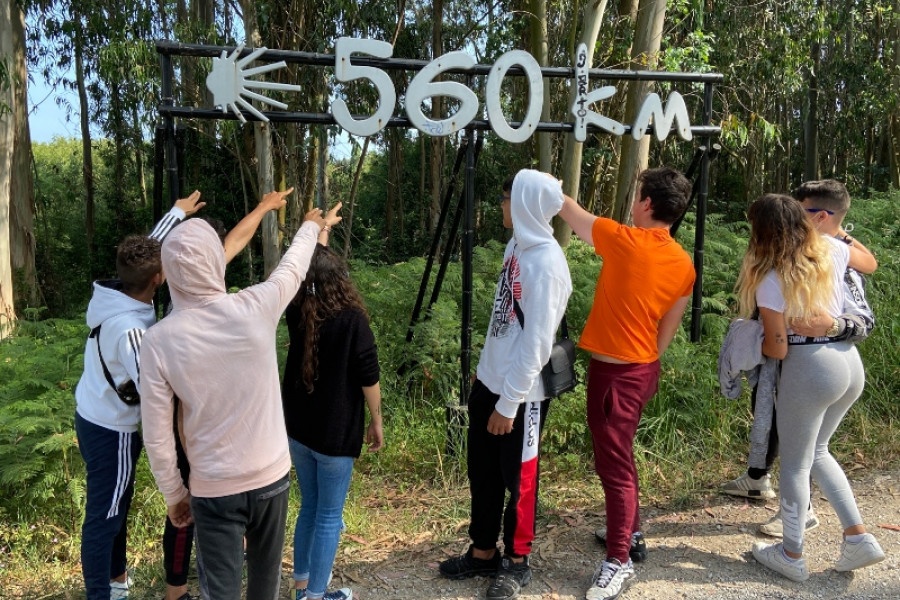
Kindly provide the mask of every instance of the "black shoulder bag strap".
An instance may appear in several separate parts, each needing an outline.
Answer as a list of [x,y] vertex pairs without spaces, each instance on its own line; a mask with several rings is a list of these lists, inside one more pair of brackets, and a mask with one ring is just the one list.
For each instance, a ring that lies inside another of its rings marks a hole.
[[88,338],[95,338],[97,343],[98,353],[103,371],[106,379],[111,387],[116,393],[120,400],[125,401],[117,387],[110,373],[102,355],[102,351],[100,347],[100,336],[99,336],[102,324],[92,330]]
[[[513,308],[522,328],[524,329],[524,313],[521,308],[521,307],[515,298],[513,298]],[[561,339],[569,339],[569,334],[567,326],[566,316],[565,311],[560,322],[561,335]]]

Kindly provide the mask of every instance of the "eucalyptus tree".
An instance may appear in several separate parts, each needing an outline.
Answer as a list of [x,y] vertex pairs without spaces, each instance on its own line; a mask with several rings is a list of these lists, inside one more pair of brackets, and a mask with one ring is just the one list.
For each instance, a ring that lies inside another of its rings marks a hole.
[[9,220],[11,200],[11,179],[13,159],[13,149],[15,145],[15,126],[16,96],[13,76],[14,66],[13,24],[14,10],[11,2],[4,2],[0,7],[0,340],[6,336],[15,320],[15,304],[12,285],[12,271]]

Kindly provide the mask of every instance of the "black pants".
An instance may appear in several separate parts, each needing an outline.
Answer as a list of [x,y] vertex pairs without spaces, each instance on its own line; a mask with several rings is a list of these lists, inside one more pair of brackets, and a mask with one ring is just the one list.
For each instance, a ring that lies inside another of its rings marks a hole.
[[[516,556],[529,555],[534,537],[539,475],[539,442],[550,401],[525,403],[520,406],[515,418],[512,433],[496,436],[487,431],[487,425],[499,397],[476,379],[469,398],[468,455],[467,459],[471,498],[471,519],[469,534],[475,548],[483,550],[495,549],[502,523],[504,554]],[[504,502],[507,491],[510,497],[504,511]]]
[[290,483],[288,473],[275,482],[261,488],[228,496],[212,498],[191,497],[191,509],[196,525],[198,549],[203,557],[211,598],[215,600],[239,600],[241,591],[245,536],[247,545],[247,600],[278,600],[280,587],[282,558]]

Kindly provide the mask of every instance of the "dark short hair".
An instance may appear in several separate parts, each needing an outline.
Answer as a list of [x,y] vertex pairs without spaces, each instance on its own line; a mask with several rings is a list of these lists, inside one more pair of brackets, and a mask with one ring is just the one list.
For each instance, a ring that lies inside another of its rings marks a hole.
[[162,271],[161,252],[161,243],[157,240],[143,235],[130,235],[121,242],[117,249],[116,267],[118,277],[121,281],[123,290],[127,293],[141,292],[147,288],[154,276]]
[[652,209],[652,219],[670,224],[678,220],[687,208],[692,188],[691,182],[680,172],[668,166],[645,170],[638,176],[638,182],[641,199],[649,197]]
[[794,196],[797,201],[801,202],[814,199],[817,208],[823,208],[842,215],[850,209],[850,196],[846,187],[842,182],[832,179],[806,181],[795,190]]
[[502,187],[502,191],[506,193],[511,193],[512,188],[515,176],[513,176],[508,178],[503,182]]

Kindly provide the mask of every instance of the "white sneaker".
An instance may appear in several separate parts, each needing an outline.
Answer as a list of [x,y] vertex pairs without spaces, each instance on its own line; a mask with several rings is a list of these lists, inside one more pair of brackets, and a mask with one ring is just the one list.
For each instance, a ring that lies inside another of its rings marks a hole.
[[125,582],[110,581],[110,596],[111,600],[127,600],[129,597],[129,591],[133,584],[133,580],[129,577],[127,577]]
[[[771,519],[759,526],[759,532],[770,537],[783,538],[783,522],[780,508]],[[820,521],[811,508],[807,513],[805,531],[808,532],[816,528],[820,525]]]
[[752,553],[755,559],[765,566],[775,571],[796,582],[802,582],[809,579],[809,574],[806,564],[805,559],[801,557],[795,560],[788,560],[783,552],[782,544],[780,543],[770,545],[760,542],[756,542],[752,549]]
[[603,560],[598,568],[594,573],[591,586],[586,593],[586,600],[611,600],[619,597],[635,575],[632,559],[623,565],[616,558]]
[[885,554],[875,538],[872,534],[866,533],[861,541],[855,543],[851,543],[844,540],[841,547],[841,556],[838,560],[835,566],[835,571],[844,572],[853,570],[875,564],[885,559]]
[[759,499],[774,499],[776,495],[771,483],[769,473],[759,479],[753,479],[745,472],[739,477],[725,483],[720,488],[723,493],[731,495]]

